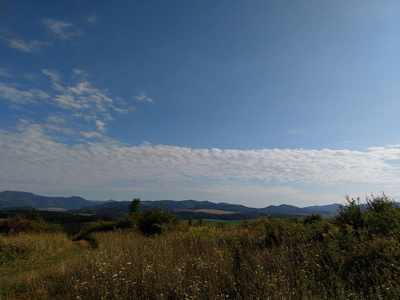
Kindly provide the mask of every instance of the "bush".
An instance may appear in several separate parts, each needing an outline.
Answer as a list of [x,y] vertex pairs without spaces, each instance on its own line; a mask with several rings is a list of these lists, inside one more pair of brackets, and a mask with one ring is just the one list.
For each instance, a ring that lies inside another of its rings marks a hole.
[[138,227],[141,232],[149,235],[160,234],[168,228],[174,227],[177,225],[178,221],[176,216],[172,214],[168,211],[164,211],[163,209],[159,208],[150,208],[148,211],[144,212],[138,221]]
[[[383,237],[372,240],[368,240],[354,244],[352,251],[347,251],[341,270],[341,274],[343,281],[349,284],[349,289],[353,288],[359,292],[368,291],[376,293],[380,286],[387,287],[383,290],[389,290],[389,287],[393,285],[397,287],[400,274],[399,262],[400,258],[399,242],[396,240]],[[387,299],[394,299],[391,297],[384,297]]]
[[324,220],[322,215],[321,214],[317,214],[313,213],[312,214],[304,218],[304,219],[303,223],[306,224],[312,224],[316,222],[320,222]]
[[0,222],[0,232],[4,234],[14,234],[14,235],[18,234],[22,232],[29,232],[34,230],[34,226],[32,221],[26,219],[20,216],[17,216]]
[[360,235],[364,230],[371,235],[394,235],[400,233],[400,209],[393,200],[388,197],[384,193],[380,196],[375,196],[367,197],[365,206],[359,205],[359,198],[357,202],[353,199],[350,200],[346,197],[348,204],[340,207],[339,215],[335,219],[335,224],[342,228],[342,230],[348,231],[348,226],[351,226],[356,235]]
[[339,213],[335,219],[335,224],[343,229],[347,226],[352,226],[356,230],[360,229],[364,227],[365,219],[365,213],[361,208],[359,202],[359,198],[357,198],[357,202],[352,197],[351,201],[348,196],[346,196],[347,204],[341,205],[339,209]]
[[387,236],[390,235],[394,235],[400,233],[400,209],[397,207],[395,202],[384,194],[381,196],[367,198],[367,210],[365,214],[365,222],[369,233],[371,234]]

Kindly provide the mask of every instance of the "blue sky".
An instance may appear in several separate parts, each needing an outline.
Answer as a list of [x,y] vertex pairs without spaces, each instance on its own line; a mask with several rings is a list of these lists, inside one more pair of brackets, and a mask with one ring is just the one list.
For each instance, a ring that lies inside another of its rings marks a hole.
[[343,202],[345,194],[356,197],[384,191],[393,198],[400,196],[400,85],[400,4],[396,2],[355,1],[118,1],[41,1],[37,3],[24,1],[1,1],[0,10],[0,190],[23,190],[45,195],[62,196],[79,195],[92,200],[129,200],[136,196],[146,200],[167,199],[191,199],[244,204],[257,207],[285,203],[300,206]]

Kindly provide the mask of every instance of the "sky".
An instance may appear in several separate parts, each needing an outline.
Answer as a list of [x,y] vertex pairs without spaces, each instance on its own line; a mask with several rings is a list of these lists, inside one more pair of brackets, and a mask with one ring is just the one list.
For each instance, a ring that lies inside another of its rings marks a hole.
[[345,202],[344,196],[359,197],[383,192],[397,201],[400,197],[400,1],[238,1],[234,0],[152,1],[20,1],[2,0],[0,4],[0,190],[27,191],[46,196],[81,196],[90,200],[130,200],[139,196],[142,200],[205,200],[261,207],[286,203],[302,207]]

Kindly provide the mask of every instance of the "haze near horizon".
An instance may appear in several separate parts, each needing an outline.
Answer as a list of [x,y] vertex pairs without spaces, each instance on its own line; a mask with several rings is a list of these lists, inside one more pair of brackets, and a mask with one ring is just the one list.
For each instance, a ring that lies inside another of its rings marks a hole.
[[397,201],[400,194],[400,142],[397,130],[400,126],[400,88],[398,84],[400,76],[400,4],[395,2],[251,1],[121,1],[116,4],[108,1],[30,2],[2,1],[0,8],[0,190],[19,190],[47,196],[80,196],[92,200],[130,200],[136,196],[146,200],[181,200],[190,199],[232,203],[255,207],[289,204],[301,207],[344,202],[344,195],[356,197],[384,192]]

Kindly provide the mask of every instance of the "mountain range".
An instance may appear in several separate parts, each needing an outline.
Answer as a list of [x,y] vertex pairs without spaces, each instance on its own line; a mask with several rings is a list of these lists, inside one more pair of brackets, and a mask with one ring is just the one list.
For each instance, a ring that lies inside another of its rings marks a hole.
[[[216,203],[208,201],[185,200],[181,201],[165,200],[160,200],[156,201],[141,201],[140,209],[144,211],[152,207],[162,207],[167,210],[177,213],[184,219],[190,216],[198,218],[202,217],[207,218],[211,215],[223,219],[241,219],[256,218],[265,215],[305,215],[313,213],[319,213],[323,215],[331,215],[337,212],[340,205],[336,204],[317,206],[311,206],[302,208],[290,205],[283,204],[278,206],[272,205],[262,208],[254,208],[236,204],[222,203]],[[31,209],[61,211],[70,211],[76,213],[82,213],[100,216],[119,217],[129,213],[129,206],[132,201],[117,201],[113,200],[105,201],[99,201],[87,200],[81,197],[76,196],[68,197],[49,197],[36,195],[28,192],[8,191],[4,191],[0,193],[0,210],[13,209]]]
[[11,191],[4,191],[0,193],[0,209],[7,209],[26,208],[44,210],[57,210],[62,211],[70,209],[77,209],[88,206],[101,204],[105,201],[90,201],[78,196],[66,197],[49,197],[36,195],[32,193],[27,192]]

